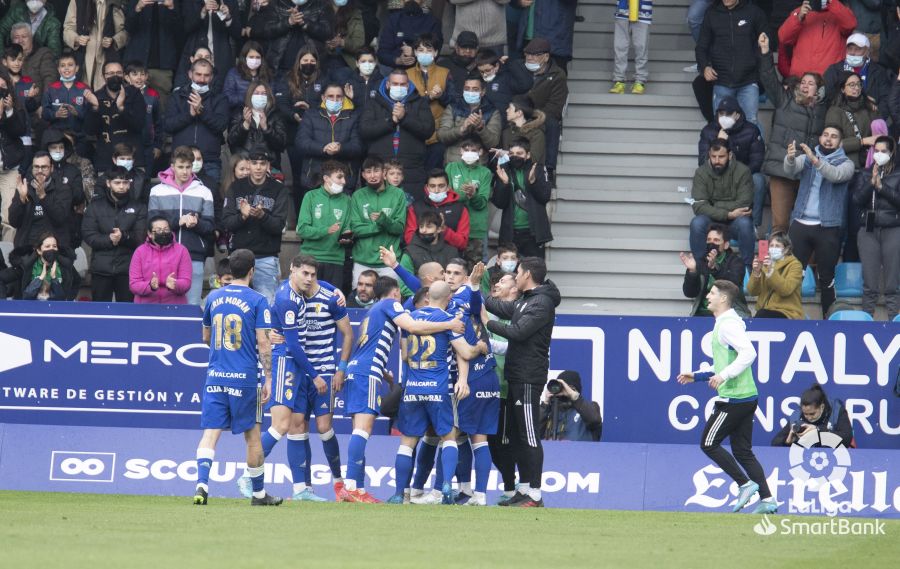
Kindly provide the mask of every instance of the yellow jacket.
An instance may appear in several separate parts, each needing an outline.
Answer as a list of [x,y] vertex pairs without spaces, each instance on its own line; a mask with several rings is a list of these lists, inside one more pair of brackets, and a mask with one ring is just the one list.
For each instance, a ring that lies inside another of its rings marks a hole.
[[427,86],[420,67],[417,63],[416,65],[406,70],[409,78],[409,79],[415,86],[420,96],[430,101],[430,109],[435,122],[435,132],[426,142],[427,146],[438,142],[437,131],[445,106],[441,101],[446,100],[446,95],[436,99],[430,99],[429,94],[435,85],[439,86],[445,95],[448,90],[449,69],[438,65],[432,65],[428,77]]
[[747,287],[750,294],[757,296],[757,310],[766,309],[781,312],[791,319],[804,319],[801,297],[801,288],[803,276],[803,267],[799,260],[792,255],[788,255],[782,259],[776,262],[770,277],[762,270],[759,276],[755,276],[751,273]]

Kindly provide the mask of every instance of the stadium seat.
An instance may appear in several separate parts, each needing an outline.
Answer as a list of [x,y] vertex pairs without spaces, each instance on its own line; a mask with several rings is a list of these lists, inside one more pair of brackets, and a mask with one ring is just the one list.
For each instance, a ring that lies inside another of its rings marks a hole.
[[858,310],[842,310],[832,314],[829,318],[829,320],[840,321],[866,321],[870,322],[873,321],[872,316],[865,312]]
[[898,323],[900,323],[900,314],[898,314],[893,320],[893,322]]
[[748,285],[750,276],[750,272],[745,272],[745,275],[743,283],[743,292],[745,296],[749,296]]
[[810,298],[815,296],[816,290],[816,283],[815,276],[811,267],[807,266],[804,272],[801,288],[801,294],[802,298]]
[[853,297],[862,297],[862,282],[861,263],[850,263],[841,263],[837,265],[835,273],[835,288],[836,296],[840,298]]

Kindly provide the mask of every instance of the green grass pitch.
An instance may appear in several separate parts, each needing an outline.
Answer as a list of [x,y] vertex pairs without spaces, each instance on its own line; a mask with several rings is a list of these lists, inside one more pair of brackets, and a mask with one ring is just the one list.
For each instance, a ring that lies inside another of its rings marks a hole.
[[[758,536],[752,527],[760,518],[751,514],[709,514],[547,509],[526,509],[291,503],[275,508],[251,508],[247,501],[211,498],[208,507],[192,506],[190,498],[50,493],[0,492],[0,568],[145,568],[325,568],[442,568],[507,567],[519,569],[585,567],[597,568],[756,567],[772,568],[895,567],[900,554],[900,520],[885,521],[884,536]],[[797,521],[821,521],[827,518],[772,516],[774,524],[784,517]]]

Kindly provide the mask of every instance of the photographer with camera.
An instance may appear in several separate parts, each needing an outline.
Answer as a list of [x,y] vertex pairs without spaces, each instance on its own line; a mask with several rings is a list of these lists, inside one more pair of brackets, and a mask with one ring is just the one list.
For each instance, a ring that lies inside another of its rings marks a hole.
[[565,370],[555,379],[548,380],[541,398],[541,431],[543,440],[588,441],[599,441],[602,434],[602,419],[599,404],[581,396],[582,385],[581,378],[578,372],[571,370]]
[[855,448],[855,444],[852,426],[847,412],[842,400],[838,399],[829,400],[820,384],[816,383],[803,392],[800,399],[800,409],[792,415],[789,421],[775,436],[772,441],[772,446],[790,446],[805,435],[816,430],[820,432],[831,432],[840,436],[844,445],[849,448]]

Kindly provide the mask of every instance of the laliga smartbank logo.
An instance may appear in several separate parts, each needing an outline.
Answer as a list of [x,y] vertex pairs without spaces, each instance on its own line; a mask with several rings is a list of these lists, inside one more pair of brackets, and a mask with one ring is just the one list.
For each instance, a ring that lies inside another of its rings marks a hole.
[[27,339],[0,332],[0,372],[3,372],[30,364],[32,363],[32,357],[31,342]]
[[841,437],[833,433],[813,430],[802,437],[792,445],[789,452],[790,472],[793,479],[806,485],[810,490],[818,491],[823,510],[830,518],[826,520],[814,521],[797,521],[786,517],[778,519],[776,525],[766,513],[753,527],[754,532],[760,536],[783,535],[793,536],[802,535],[854,536],[865,535],[885,535],[885,524],[882,520],[868,521],[858,521],[836,517],[839,508],[830,499],[828,490],[832,484],[838,485],[842,483],[851,464],[850,453],[843,443]]

